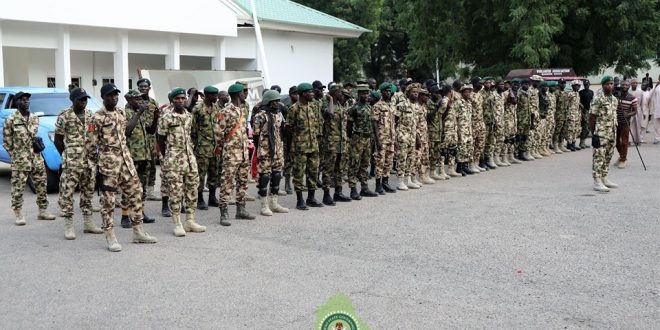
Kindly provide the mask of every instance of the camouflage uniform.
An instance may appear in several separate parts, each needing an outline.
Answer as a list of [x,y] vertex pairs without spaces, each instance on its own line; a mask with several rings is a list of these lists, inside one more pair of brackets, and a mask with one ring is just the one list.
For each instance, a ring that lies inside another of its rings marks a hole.
[[88,125],[91,121],[92,114],[90,110],[85,109],[81,118],[74,112],[73,108],[69,108],[61,113],[57,119],[55,129],[55,134],[63,136],[65,148],[62,154],[62,173],[60,177],[59,198],[59,206],[63,217],[68,218],[72,217],[74,213],[73,203],[74,203],[73,197],[76,187],[80,186],[80,207],[84,215],[92,215],[92,199],[95,183],[96,168],[88,159],[86,152],[91,146],[86,146],[89,142],[88,135]]
[[236,186],[236,202],[237,206],[244,206],[247,192],[247,185],[250,163],[250,159],[248,153],[248,141],[246,123],[247,114],[245,112],[244,107],[237,107],[232,103],[228,103],[226,107],[219,111],[215,126],[216,154],[220,156],[220,161],[222,167],[219,194],[219,205],[221,209],[227,208],[232,189]]
[[192,115],[185,110],[182,115],[174,111],[170,111],[159,119],[158,124],[158,135],[164,137],[166,146],[165,152],[163,156],[162,171],[167,181],[169,196],[169,205],[173,214],[180,213],[182,203],[185,203],[185,209],[187,214],[194,215],[197,201],[197,188],[199,181],[198,168],[190,135],[192,128]]
[[420,110],[418,104],[411,102],[407,97],[397,104],[395,115],[398,119],[396,130],[397,138],[397,174],[399,178],[403,178],[405,176],[410,176],[414,166],[416,153],[415,149],[416,143],[417,119],[417,112]]
[[531,112],[531,101],[532,95],[527,91],[525,91],[521,88],[518,92],[518,103],[516,109],[517,126],[518,142],[518,152],[528,152],[528,146],[527,142],[530,138]]
[[503,121],[503,132],[505,140],[505,143],[503,147],[502,154],[509,154],[515,152],[515,139],[517,132],[517,109],[518,105],[507,99],[511,98],[510,93],[515,93],[512,91],[506,91],[503,95],[504,108]]
[[396,111],[392,101],[388,102],[381,99],[374,105],[372,109],[375,120],[376,131],[375,133],[378,139],[380,145],[380,149],[376,151],[375,156],[376,167],[375,170],[375,178],[380,179],[384,177],[388,177],[392,169],[394,157],[396,136],[394,115]]
[[192,127],[191,132],[193,145],[199,173],[199,181],[197,190],[199,193],[203,192],[205,180],[205,178],[210,189],[218,186],[218,165],[217,158],[214,154],[215,144],[214,128],[216,119],[220,110],[219,106],[215,103],[209,107],[203,102],[196,104],[192,111]]
[[529,97],[530,120],[532,121],[530,129],[530,133],[527,142],[527,146],[528,150],[536,152],[540,144],[540,134],[543,130],[543,124],[540,117],[539,108],[539,89],[538,89],[530,85],[529,90],[530,99]]
[[348,179],[349,187],[355,188],[358,181],[365,186],[369,178],[369,170],[371,157],[372,137],[373,131],[372,122],[375,118],[372,113],[372,107],[367,103],[360,103],[358,102],[348,110],[348,122],[352,124],[351,141],[350,167]]
[[[273,172],[282,172],[284,165],[284,159],[283,144],[281,134],[281,128],[284,124],[284,120],[281,113],[273,113],[269,110],[262,110],[255,116],[254,120],[253,135],[258,138],[258,151],[256,149],[258,161],[258,174],[270,174]],[[273,129],[271,138],[270,129],[271,122]]]
[[547,92],[548,104],[548,110],[546,118],[546,127],[543,141],[545,146],[548,146],[554,143],[552,142],[555,126],[556,101],[555,94]]
[[324,152],[328,154],[324,158],[326,161],[323,167],[323,190],[337,187],[341,187],[343,182],[343,176],[347,175],[348,169],[350,147],[347,135],[348,109],[345,106],[335,102],[332,116],[326,115],[324,122]]
[[[158,151],[155,147],[156,143],[156,134],[148,134],[148,147],[151,152],[152,156],[148,163],[148,169],[147,186],[151,187],[155,186],[157,169],[156,168],[156,161],[160,156]],[[155,99],[150,97],[147,106],[148,108],[143,115],[146,123],[151,123],[155,112],[159,107],[159,105]],[[130,120],[130,115],[126,117]]]
[[555,93],[556,98],[555,117],[555,127],[553,137],[553,141],[557,143],[562,144],[566,136],[567,112],[567,95],[565,91],[558,89]]
[[[163,197],[167,197],[170,195],[168,189],[169,185],[167,183],[167,179],[164,174],[162,170],[161,169],[160,175],[161,181],[161,185],[160,189],[162,198]],[[173,108],[173,104],[171,104],[161,109],[161,117],[168,113],[172,112]],[[161,165],[163,161],[163,159],[162,158],[161,161]]]
[[474,122],[472,116],[473,112],[472,107],[473,100],[466,100],[461,97],[452,104],[455,109],[456,115],[457,127],[458,143],[457,158],[458,162],[464,163],[473,161],[474,157],[476,153],[474,149],[476,145],[474,141],[473,132]]
[[[473,154],[471,161],[479,163],[480,159],[484,152],[486,135],[486,125],[484,121],[484,111],[483,106],[485,90],[483,89],[476,93],[472,93],[470,106],[471,110],[472,137],[474,145],[472,149]],[[462,162],[470,162],[469,160],[465,160]]]
[[494,156],[501,147],[504,140],[502,123],[503,115],[503,107],[504,105],[501,97],[493,87],[490,91],[485,92],[483,105],[484,113],[484,120],[487,131],[485,151],[485,154],[489,156]]
[[566,140],[569,144],[575,142],[579,135],[581,127],[580,124],[581,119],[581,115],[579,93],[574,91],[569,91],[571,92],[567,92],[566,103],[567,101],[567,112],[566,135]]
[[[284,158],[283,174],[286,178],[290,178],[292,176],[293,164],[292,160],[291,143],[290,134],[286,131],[286,127],[282,125],[283,148]],[[285,106],[282,112],[285,125],[288,119],[288,114],[292,106]]]
[[[322,122],[321,114],[315,102],[311,102],[306,105],[299,102],[291,107],[286,125],[289,129],[292,135],[293,171],[293,182],[295,191],[302,191],[306,189],[315,189],[320,159],[319,158],[318,140],[321,135],[321,130],[319,126]],[[307,186],[303,186],[303,176],[306,176]]]
[[416,138],[419,142],[419,148],[416,148],[416,163],[412,173],[416,174],[423,175],[427,172],[429,165],[429,147],[428,132],[427,115],[429,111],[428,107],[428,103],[424,104],[418,104],[418,111],[416,114],[417,118],[416,121],[417,123]]
[[459,140],[458,139],[458,109],[453,105],[462,98],[459,93],[452,91],[449,97],[442,98],[446,100],[445,111],[442,115],[443,119],[443,133],[441,145],[443,152],[446,156],[445,162],[451,167],[453,166],[456,159]]
[[[145,110],[140,116],[136,125],[130,136],[125,139],[132,158],[133,162],[138,174],[139,180],[143,189],[143,200],[145,196],[144,194],[147,185],[151,170],[151,164],[153,161],[153,143],[154,135],[147,132],[146,128],[152,124],[153,120],[153,113],[149,115],[149,110]],[[123,109],[128,122],[134,115],[139,113],[139,109],[132,109],[129,104]],[[125,197],[122,200],[122,207],[126,207],[125,202]]]
[[596,179],[607,177],[609,165],[614,152],[614,147],[616,143],[617,111],[618,103],[617,97],[611,96],[607,96],[603,94],[595,98],[591,105],[590,114],[596,116],[596,123],[593,135],[599,137],[600,141],[600,148],[593,148],[593,165],[592,170],[593,178]]
[[431,116],[427,118],[429,149],[429,165],[432,169],[444,165],[442,147],[443,125],[443,117],[447,110],[447,98],[444,98],[438,101],[439,105],[431,100],[428,107],[433,112],[437,106],[439,110]]
[[32,146],[32,138],[36,136],[39,125],[39,118],[31,112],[26,119],[18,110],[5,119],[3,130],[3,146],[10,156],[12,161],[11,168],[12,172],[11,177],[11,191],[12,209],[16,211],[22,210],[23,204],[23,194],[28,176],[31,177],[36,189],[37,195],[37,204],[40,210],[48,208],[47,193],[47,181],[45,164],[43,159],[41,153],[34,153]]
[[93,162],[98,163],[98,169],[101,175],[99,184],[102,192],[101,202],[102,228],[108,230],[113,229],[113,214],[115,206],[115,193],[120,190],[125,196],[127,205],[131,213],[131,221],[133,226],[141,225],[143,221],[143,210],[142,189],[126,140],[125,133],[127,121],[123,109],[116,107],[114,111],[109,111],[103,107],[93,115],[89,129],[90,142],[87,148],[87,154]]

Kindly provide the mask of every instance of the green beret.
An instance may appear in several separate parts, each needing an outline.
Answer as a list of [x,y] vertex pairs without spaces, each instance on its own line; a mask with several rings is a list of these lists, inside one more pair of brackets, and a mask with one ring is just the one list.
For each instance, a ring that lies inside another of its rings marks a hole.
[[142,78],[138,80],[137,83],[138,87],[141,83],[146,82],[150,87],[151,85],[151,83],[149,79],[145,78]]
[[238,93],[243,91],[244,89],[244,85],[240,84],[234,84],[230,86],[228,90],[228,93]]
[[391,89],[391,85],[393,84],[386,82],[384,82],[380,84],[378,89],[382,91],[383,90],[387,89]]
[[370,91],[369,85],[365,84],[359,84],[357,87],[357,91],[359,92],[364,91]]
[[298,88],[298,92],[302,93],[313,89],[312,85],[309,83],[300,83],[297,88]]
[[275,90],[269,90],[265,92],[263,96],[262,103],[266,104],[272,101],[279,100],[281,99],[281,97],[280,93]]
[[132,89],[130,90],[123,96],[127,99],[129,99],[143,96],[143,93],[140,92],[136,90]]
[[381,95],[379,91],[375,90],[371,90],[370,93],[371,97],[372,97],[377,100],[380,100],[381,99]]
[[336,83],[334,84],[333,84],[329,87],[329,91],[332,92],[339,91],[337,90],[342,90],[343,88],[342,84]]
[[236,81],[235,85],[236,84],[239,84],[243,86],[245,88],[247,88],[248,84],[247,82],[243,81]]
[[168,98],[171,100],[176,96],[181,94],[186,95],[186,91],[185,89],[180,87],[176,87],[168,94]]
[[483,80],[483,81],[487,81],[489,80],[494,81],[494,78],[490,76],[486,76],[488,77],[484,77]]
[[554,87],[558,86],[558,82],[556,81],[544,81],[548,87]]
[[602,85],[610,81],[613,81],[613,77],[609,75],[605,75],[607,76],[602,77],[601,81],[601,85]]
[[203,90],[204,94],[217,94],[219,93],[219,89],[213,86],[206,86]]
[[393,94],[397,92],[397,86],[394,84],[389,84],[391,85],[391,89],[392,93]]

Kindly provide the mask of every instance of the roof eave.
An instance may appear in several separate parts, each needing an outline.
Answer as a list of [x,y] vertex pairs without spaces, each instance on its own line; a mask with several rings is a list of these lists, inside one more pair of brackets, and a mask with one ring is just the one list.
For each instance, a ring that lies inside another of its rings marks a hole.
[[371,32],[370,30],[362,29],[343,29],[331,27],[324,27],[311,25],[299,24],[269,20],[260,20],[259,23],[262,28],[266,29],[298,32],[331,36],[341,38],[359,38],[364,32]]

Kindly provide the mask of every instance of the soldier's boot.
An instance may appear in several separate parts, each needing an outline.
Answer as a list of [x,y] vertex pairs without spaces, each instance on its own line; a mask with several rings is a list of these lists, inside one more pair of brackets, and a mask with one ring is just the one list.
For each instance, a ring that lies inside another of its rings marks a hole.
[[447,174],[451,177],[458,177],[462,176],[460,172],[458,164],[455,165],[457,166],[454,166],[454,162],[450,162],[447,169]]
[[603,177],[601,180],[604,185],[608,188],[618,188],[619,186],[619,185],[611,181],[606,177]]
[[[469,165],[464,165],[466,168],[465,172],[469,175],[480,173],[480,171],[475,167],[474,163],[469,163]],[[468,163],[463,163],[466,164]]]
[[556,141],[554,141],[553,144],[553,152],[556,154],[563,154],[563,152],[560,148],[560,143],[559,143]]
[[406,182],[406,179],[407,178],[398,176],[398,178],[397,176],[398,182],[397,189],[400,190],[405,191],[409,190],[409,189]]
[[522,164],[522,162],[518,159],[515,157],[513,152],[510,152],[508,155],[508,162],[512,164]]
[[15,218],[15,224],[19,226],[22,226],[26,224],[26,220],[22,212],[22,210],[18,209],[20,210],[14,210]]
[[574,145],[570,143],[569,144],[567,141],[566,148],[572,152],[578,151],[574,148]]
[[184,230],[187,232],[201,233],[206,231],[206,226],[199,225],[195,220],[195,215],[191,213],[187,213],[185,222],[183,226]]
[[450,178],[450,177],[447,173],[445,169],[444,163],[439,166],[439,174],[443,179],[444,180],[449,180]]
[[368,184],[361,184],[361,187],[360,196],[369,197],[378,197],[378,194],[373,191],[370,190],[368,186]]
[[410,189],[419,189],[422,188],[413,181],[411,176],[406,176],[405,178],[406,186]]
[[297,199],[296,209],[303,210],[307,210],[309,209],[305,202],[304,198],[303,200],[303,195],[302,191],[296,191],[296,195]]
[[268,197],[266,196],[262,196],[260,195],[259,197],[261,209],[260,212],[261,215],[266,216],[272,216],[273,214],[269,207]]
[[84,226],[83,233],[101,234],[104,233],[102,229],[96,226],[92,220],[92,215],[83,215],[84,222]]
[[154,186],[147,186],[146,191],[146,198],[147,200],[156,201],[161,201],[162,199],[163,198],[156,193],[155,192]]
[[532,158],[537,159],[542,159],[543,157],[539,154],[538,153],[535,148],[531,148],[528,153]]
[[608,192],[611,190],[606,186],[605,186],[602,180],[603,179],[597,178],[594,179],[594,184],[593,189],[600,192]]
[[186,236],[186,232],[184,229],[180,219],[180,213],[173,213],[172,216],[172,221],[174,225],[173,234],[177,237],[181,237]]
[[335,206],[336,205],[334,201],[334,200],[330,194],[330,190],[328,189],[324,189],[324,193],[322,201],[324,205],[333,206]]
[[459,173],[464,177],[468,175],[467,168],[467,163],[466,163],[461,162],[457,163],[457,172]]
[[353,200],[361,200],[362,198],[358,192],[356,187],[351,187],[350,198]]
[[73,218],[69,216],[64,218],[65,229],[65,233],[64,235],[66,240],[75,240],[76,238],[73,220]]
[[219,220],[220,225],[225,226],[229,226],[232,224],[229,222],[228,215],[228,211],[227,207],[221,207],[220,210],[220,222]]
[[216,189],[218,189],[214,186],[209,186],[209,192],[208,203],[208,207],[218,207],[219,205],[219,203],[216,194]]
[[245,200],[248,201],[256,201],[256,198],[252,196],[246,191],[245,194]]
[[568,152],[571,150],[569,149],[565,146],[561,140],[556,143],[560,146],[559,147],[560,151],[564,153]]
[[486,156],[485,160],[485,165],[490,169],[495,169],[499,166],[502,166],[500,161],[500,165],[498,165],[495,161],[497,158],[491,154],[490,154]]
[[228,204],[231,205],[235,205],[236,203],[235,194],[236,193],[232,190],[229,197]]
[[285,176],[285,190],[287,195],[289,195],[293,194],[293,189],[291,181],[291,178],[287,176],[286,178]]
[[396,193],[396,189],[392,188],[389,184],[389,176],[387,176],[382,178],[382,186],[386,193]]
[[496,166],[500,167],[504,167],[509,166],[501,159],[499,154],[495,154],[493,157],[493,162]]
[[522,152],[521,155],[521,159],[525,161],[532,161],[536,159],[531,156],[530,156],[528,152]]
[[306,203],[309,207],[323,207],[323,204],[319,202],[315,199],[315,189],[309,189],[308,192]]
[[336,187],[335,186],[335,190],[333,198],[335,202],[350,202],[352,201],[350,197],[345,196],[342,191],[342,187],[340,186]]
[[106,229],[105,232],[106,241],[108,245],[107,247],[109,251],[114,252],[118,252],[122,250],[121,246],[118,242],[113,229]]
[[143,226],[142,224],[138,225],[134,225],[133,228],[133,243],[145,243],[152,244],[157,242],[157,239],[144,231]]
[[[132,223],[129,215],[127,214],[122,214],[121,219],[121,227],[124,228],[130,228],[132,227]],[[125,213],[127,211],[122,210],[123,212],[121,213]]]
[[582,149],[583,148],[579,147],[576,141],[572,141],[574,142],[572,143],[574,150],[575,148],[577,152],[578,151]]
[[430,176],[426,173],[423,173],[420,177],[420,179],[421,183],[426,184],[434,184],[435,182],[436,181],[429,177]]
[[279,204],[278,199],[278,195],[276,194],[271,194],[269,197],[270,208],[272,212],[277,213],[289,213],[289,209],[284,207]]
[[501,153],[500,159],[504,166],[507,167],[512,165],[508,158],[508,154],[504,153],[502,155]]
[[435,167],[431,170],[430,171],[430,178],[436,180],[444,180],[444,176],[441,176],[439,173],[439,169],[436,167]]
[[382,184],[383,179],[381,178],[375,180],[376,182],[375,192],[379,194],[380,195],[385,195],[385,191]]
[[149,216],[143,211],[143,223],[153,223],[157,220],[156,219]]
[[238,219],[250,220],[254,220],[256,217],[252,214],[247,211],[244,205],[237,204],[236,207],[237,207],[236,214],[235,218]]
[[171,217],[172,215],[169,205],[169,197],[167,196],[163,196],[162,199],[162,204],[161,213],[163,217]]
[[486,166],[482,167],[478,164],[481,164],[483,160],[478,161],[480,162],[475,161],[468,164],[468,167],[472,169],[475,173],[479,173],[487,171],[486,170]]
[[411,175],[411,177],[410,181],[421,188],[423,185],[418,179],[416,173],[415,175]]
[[544,151],[545,150],[547,155],[551,155],[554,154],[554,150],[553,152],[549,145],[545,145],[544,147]]
[[208,210],[208,206],[204,200],[203,191],[199,191],[198,194],[197,209],[202,210]]
[[45,209],[39,209],[38,217],[36,217],[40,220],[55,220],[56,217]]
[[587,143],[586,145],[586,140],[584,139],[580,139],[580,142],[579,147],[582,149],[590,148],[590,147]]

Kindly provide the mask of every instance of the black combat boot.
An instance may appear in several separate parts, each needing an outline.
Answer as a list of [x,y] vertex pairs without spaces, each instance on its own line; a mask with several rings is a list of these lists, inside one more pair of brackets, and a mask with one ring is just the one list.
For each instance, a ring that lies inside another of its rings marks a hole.
[[147,215],[143,212],[143,223],[153,223],[157,220],[154,218],[152,218]]
[[221,207],[220,210],[220,224],[223,226],[230,226],[231,224],[228,219],[228,208],[226,207]]
[[163,196],[162,199],[162,206],[161,213],[163,217],[170,217],[172,216],[171,211],[169,205],[169,197],[167,196]]
[[242,205],[237,203],[236,206],[237,207],[236,214],[235,218],[238,219],[250,220],[254,220],[256,217],[247,211],[244,204]]
[[308,210],[308,207],[305,202],[303,198],[302,191],[296,191],[297,202],[296,207],[297,209],[302,210]]
[[360,195],[366,197],[378,197],[378,194],[374,192],[369,189],[368,184],[364,183],[366,184],[361,184],[361,188]]
[[334,199],[335,202],[350,202],[352,201],[351,198],[347,197],[348,196],[343,195],[341,186],[335,188]]
[[208,207],[218,207],[219,205],[219,203],[216,196],[216,187],[214,186],[209,186],[209,190]]
[[121,220],[121,227],[124,228],[132,228],[132,224],[129,215],[122,215]]
[[204,200],[203,191],[199,191],[198,194],[197,209],[202,210],[208,210],[208,206]]
[[315,194],[315,189],[309,189],[308,192],[307,201],[306,199],[306,204],[311,207],[323,207],[323,204],[317,201],[314,196]]
[[458,168],[457,172],[459,173],[463,176],[467,176],[469,172],[467,170],[467,163],[461,163],[463,162],[459,163],[458,164]]
[[573,146],[575,150],[576,148],[576,151],[578,151],[582,149],[576,142],[573,142]]
[[357,187],[351,187],[350,198],[354,200],[361,200],[362,197],[361,197],[356,188]]
[[334,206],[336,205],[331,195],[330,194],[329,189],[325,189],[324,192],[323,201],[322,199],[323,204],[330,206]]
[[382,178],[382,186],[384,190],[388,193],[396,193],[396,189],[393,189],[389,184],[389,176],[388,178],[387,176]]
[[566,148],[573,152],[577,151],[576,150],[573,145],[574,144],[568,144],[568,142]]
[[183,204],[183,200],[182,203],[182,205],[180,210],[180,214],[186,214],[187,212],[186,208]]
[[382,184],[382,178],[380,179],[376,179],[376,193],[378,193],[380,195],[385,195],[385,191]]
[[291,181],[291,178],[287,176],[286,178],[285,176],[285,190],[288,196],[289,195],[293,194],[293,189]]

